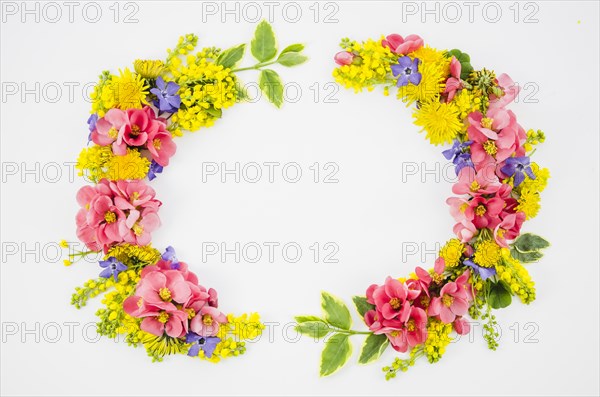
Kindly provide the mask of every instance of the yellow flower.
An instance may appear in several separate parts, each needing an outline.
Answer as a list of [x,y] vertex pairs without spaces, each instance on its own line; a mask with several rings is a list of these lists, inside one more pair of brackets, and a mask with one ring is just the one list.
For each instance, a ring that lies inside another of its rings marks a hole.
[[147,175],[150,165],[150,161],[146,158],[141,156],[140,152],[135,149],[128,148],[125,156],[114,155],[110,146],[101,146],[95,145],[88,148],[84,148],[80,154],[75,167],[79,170],[79,175],[88,177],[91,181],[96,182],[103,178],[116,181],[117,180],[142,179]]
[[[141,246],[126,244],[127,243],[111,247],[105,257],[107,259],[112,256],[130,268],[133,267],[143,267],[155,264],[161,258],[161,252],[150,246]],[[135,279],[136,275],[135,271],[128,271],[127,273],[121,272],[119,276],[126,274],[129,279]]]
[[182,103],[181,108],[173,115],[172,120],[175,126],[172,132],[176,135],[181,135],[181,129],[195,131],[202,127],[209,127],[213,125],[216,119],[220,118],[222,109],[233,106],[238,101],[237,79],[230,69],[214,63],[212,59],[215,55],[212,49],[205,49],[195,55],[188,55],[185,62],[178,58],[173,58],[170,63],[169,70],[172,79],[181,87],[179,93]]
[[495,241],[491,240],[483,240],[478,243],[474,254],[473,261],[480,266],[490,268],[496,266],[500,261],[502,257],[501,254],[501,248]]
[[453,97],[452,103],[456,105],[459,110],[459,118],[462,120],[466,119],[469,114],[475,111],[480,110],[481,102],[481,98],[477,97],[469,90],[463,89],[458,94]]
[[503,248],[502,251],[502,264],[496,267],[498,277],[503,280],[511,286],[511,290],[516,294],[523,303],[528,304],[535,300],[536,296],[535,284],[532,280],[530,275],[528,272],[517,259],[513,258],[509,249]]
[[451,341],[450,334],[452,331],[452,324],[444,324],[439,320],[431,318],[427,327],[427,338],[424,344],[424,351],[430,363],[437,362],[445,352],[446,347]]
[[534,190],[530,187],[526,187],[520,189],[520,196],[518,200],[518,206],[516,207],[516,211],[521,211],[525,213],[527,221],[528,220],[536,216],[539,211],[541,207],[540,202],[540,196],[538,192]]
[[92,112],[98,113],[99,117],[104,116],[107,110],[113,108],[118,108],[124,110],[132,108],[141,108],[148,103],[146,99],[149,87],[141,75],[132,73],[127,67],[124,71],[120,70],[119,76],[111,75],[103,75],[104,79],[96,86],[91,96],[92,102]]
[[[444,56],[440,56],[434,55],[424,60],[419,58],[421,61],[417,70],[423,75],[419,85],[409,84],[399,88],[397,96],[409,105],[416,101],[423,103],[432,102],[439,99],[440,94],[445,90],[445,82],[449,74],[449,70],[450,60]],[[415,57],[412,55],[419,53],[416,51],[408,55]]]
[[463,128],[463,124],[459,117],[459,109],[454,103],[441,103],[437,101],[427,103],[423,103],[417,111],[412,115],[415,119],[414,123],[422,128],[426,133],[426,137],[432,144],[437,145],[447,143],[451,143],[456,136]]
[[444,259],[445,265],[448,267],[453,267],[459,264],[463,254],[465,246],[457,239],[450,239],[442,248],[439,253],[440,257]]
[[[355,42],[351,48],[356,55],[358,60],[355,64],[340,66],[333,71],[333,76],[338,83],[346,88],[353,88],[355,92],[359,92],[366,88],[367,90],[371,91],[375,85],[388,83],[393,85],[393,81],[387,80],[388,75],[391,73],[391,64],[397,62],[397,56],[391,52],[389,48],[385,47],[381,44],[381,40],[377,41],[370,39],[362,43]],[[384,95],[386,95],[390,91],[384,91]]]
[[59,245],[63,248],[68,248],[69,246],[68,242],[64,239],[60,241]]
[[156,79],[163,71],[165,66],[162,60],[141,60],[139,59],[134,61],[134,68],[136,72],[143,78]]

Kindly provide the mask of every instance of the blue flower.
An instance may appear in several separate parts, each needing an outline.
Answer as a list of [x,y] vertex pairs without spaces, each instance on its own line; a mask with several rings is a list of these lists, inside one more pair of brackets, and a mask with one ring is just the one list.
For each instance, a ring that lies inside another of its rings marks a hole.
[[170,264],[171,269],[179,269],[179,262],[176,256],[174,248],[172,246],[168,246],[165,251],[162,255],[162,259],[166,261],[171,261],[171,266]]
[[514,175],[514,186],[517,187],[524,181],[525,177],[525,172],[531,179],[535,179],[535,175],[532,170],[530,166],[530,158],[526,156],[521,157],[511,157],[507,159],[505,165],[501,169],[502,173],[506,174],[509,178]]
[[98,120],[98,115],[96,114],[91,114],[87,121],[88,127],[90,132],[88,136],[88,142],[91,141],[91,132],[96,128],[96,124]]
[[157,106],[161,111],[170,113],[174,113],[180,107],[181,103],[181,98],[177,93],[180,87],[179,85],[172,81],[166,83],[160,75],[156,81],[156,88],[153,88],[149,91],[155,95],[156,95],[157,99],[155,102],[155,106]]
[[486,279],[495,275],[496,275],[496,269],[494,268],[489,268],[480,266],[475,263],[470,259],[466,259],[463,263],[467,266],[472,268],[476,274],[480,276],[482,280],[486,280]]
[[157,174],[162,173],[163,169],[163,166],[162,166],[156,162],[157,161],[152,160],[147,175],[149,180],[152,180],[156,178]]
[[408,56],[404,56],[398,59],[398,64],[393,65],[391,66],[392,72],[394,76],[398,76],[397,86],[400,87],[408,85],[409,82],[415,85],[419,85],[423,76],[418,71],[418,66],[420,61],[417,57],[413,60]]
[[103,268],[99,276],[105,278],[110,278],[112,275],[116,281],[118,281],[118,275],[119,273],[128,269],[128,267],[114,257],[110,257],[104,261],[99,261],[99,265]]
[[466,167],[470,167],[474,168],[474,164],[472,162],[471,156],[468,150],[473,141],[466,141],[461,143],[459,140],[455,139],[451,148],[444,151],[442,153],[447,160],[452,160],[455,165],[455,171],[457,176],[461,170]]
[[192,332],[188,332],[186,335],[186,343],[193,343],[188,352],[188,356],[194,357],[198,355],[200,350],[204,351],[204,353],[207,358],[211,358],[215,349],[217,345],[221,340],[220,338],[216,337],[204,337]]

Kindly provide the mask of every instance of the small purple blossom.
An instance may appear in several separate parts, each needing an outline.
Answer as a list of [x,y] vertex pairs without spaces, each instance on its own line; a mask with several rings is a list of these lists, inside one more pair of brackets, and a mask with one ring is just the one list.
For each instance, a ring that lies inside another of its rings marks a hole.
[[442,153],[447,160],[452,160],[455,166],[456,175],[458,175],[461,170],[466,167],[470,167],[475,168],[472,162],[470,153],[467,151],[472,143],[472,141],[459,142],[461,141],[455,139],[451,148],[444,151]]
[[177,93],[180,87],[179,85],[172,81],[165,83],[164,79],[160,75],[156,81],[156,88],[152,88],[150,92],[156,95],[157,99],[154,104],[163,112],[174,113],[180,107],[181,103],[181,98]]
[[119,273],[128,269],[128,267],[114,257],[110,257],[104,261],[99,261],[99,264],[103,269],[99,275],[99,276],[103,278],[107,278],[114,277],[114,281],[118,281],[118,275]]
[[179,262],[176,256],[174,248],[172,246],[168,246],[165,251],[162,255],[162,259],[166,261],[170,261],[171,263],[171,269],[179,269]]
[[88,136],[88,142],[91,141],[91,132],[96,128],[96,124],[98,120],[98,115],[96,114],[91,114],[87,121],[88,127],[90,132]]
[[463,263],[467,266],[472,268],[476,274],[480,276],[482,280],[485,280],[492,276],[496,275],[496,269],[494,268],[489,268],[480,266],[475,263],[470,259],[466,259]]
[[194,357],[199,355],[200,350],[204,351],[204,355],[208,358],[211,358],[215,349],[217,345],[221,340],[220,338],[216,337],[204,337],[197,334],[193,332],[188,332],[186,335],[186,343],[193,343],[188,352],[188,356]]
[[415,85],[419,85],[423,76],[418,72],[418,68],[420,60],[416,57],[413,61],[409,56],[403,56],[398,59],[398,64],[393,65],[391,66],[392,72],[395,77],[398,76],[397,86],[400,87],[408,85],[409,82]]
[[525,177],[525,172],[531,179],[535,179],[535,175],[532,170],[530,164],[530,158],[526,156],[520,157],[511,157],[507,159],[505,165],[501,169],[502,173],[510,177],[514,175],[514,186],[517,187],[524,181]]
[[156,162],[157,161],[152,160],[147,175],[149,180],[152,180],[156,178],[157,174],[162,173],[163,169],[163,166],[162,166]]

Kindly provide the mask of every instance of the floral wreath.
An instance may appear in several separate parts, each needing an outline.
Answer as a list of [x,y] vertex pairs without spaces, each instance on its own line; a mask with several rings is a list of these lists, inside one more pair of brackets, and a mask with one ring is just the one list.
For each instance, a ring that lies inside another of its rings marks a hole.
[[353,297],[353,302],[369,331],[353,331],[351,313],[342,300],[326,292],[322,293],[322,316],[298,316],[296,330],[317,339],[326,338],[320,365],[320,376],[331,375],[346,363],[352,352],[351,335],[366,335],[358,361],[364,365],[378,359],[388,346],[407,355],[382,368],[387,379],[394,378],[399,371],[405,371],[423,356],[432,364],[441,358],[454,335],[464,335],[471,331],[467,317],[484,320],[484,337],[491,350],[498,348],[497,322],[491,310],[510,306],[513,295],[527,305],[535,299],[534,283],[522,263],[538,262],[549,243],[537,235],[520,232],[523,222],[536,216],[540,207],[540,193],[547,185],[549,171],[530,161],[537,145],[545,140],[543,131],[523,130],[508,106],[520,91],[507,74],[496,76],[490,69],[473,70],[469,55],[456,49],[445,51],[426,46],[418,35],[403,36],[393,34],[384,38],[360,42],[342,39],[342,50],[333,57],[338,66],[332,73],[338,83],[357,92],[383,86],[384,96],[397,87],[397,97],[408,105],[415,104],[414,123],[425,131],[425,137],[434,145],[452,145],[441,154],[453,163],[458,179],[451,189],[456,196],[446,201],[456,222],[453,231],[455,236],[442,247],[434,267],[428,271],[418,266],[407,278],[387,278],[382,285],[373,284],[367,288],[365,295]]
[[166,60],[135,60],[133,72],[126,68],[116,75],[104,70],[92,94],[92,114],[88,120],[89,129],[88,146],[80,153],[76,166],[82,176],[96,185],[82,187],[76,195],[81,208],[76,216],[77,236],[88,249],[84,251],[76,251],[73,243],[61,241],[61,246],[69,250],[69,258],[64,261],[67,266],[87,256],[101,255],[99,278],[89,280],[73,294],[71,303],[78,308],[85,306],[89,298],[103,295],[102,306],[97,312],[97,333],[113,338],[124,335],[127,343],[133,346],[143,345],[154,361],[161,361],[165,355],[180,353],[214,362],[245,353],[245,342],[258,337],[264,328],[257,314],[226,315],[218,309],[217,291],[200,285],[197,277],[183,261],[178,260],[174,249],[170,246],[162,253],[151,246],[151,233],[161,225],[158,214],[161,203],[145,179],[151,181],[167,167],[176,150],[175,138],[182,136],[184,131],[192,131],[211,126],[222,116],[223,110],[248,98],[236,73],[247,70],[260,70],[258,85],[269,101],[279,108],[282,104],[283,84],[277,72],[264,67],[275,64],[290,67],[306,62],[302,44],[292,44],[278,53],[275,35],[270,25],[264,21],[258,25],[250,45],[252,55],[259,62],[251,67],[237,68],[244,55],[246,45],[242,44],[223,51],[213,46],[194,52],[198,39],[193,33],[181,37],[174,50],[169,50]]

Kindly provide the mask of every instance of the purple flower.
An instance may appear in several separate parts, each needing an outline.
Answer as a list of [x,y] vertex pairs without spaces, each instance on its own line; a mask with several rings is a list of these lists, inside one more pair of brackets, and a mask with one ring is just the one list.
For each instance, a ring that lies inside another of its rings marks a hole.
[[149,91],[155,95],[156,95],[157,99],[155,102],[155,106],[157,106],[160,110],[164,112],[173,113],[180,107],[181,103],[181,98],[177,93],[180,87],[177,83],[171,81],[166,83],[160,75],[156,81],[156,88],[153,88]]
[[502,173],[506,174],[509,178],[514,175],[514,186],[517,187],[524,181],[525,177],[525,172],[531,179],[535,179],[535,175],[532,170],[530,166],[530,158],[526,156],[521,157],[511,157],[507,159],[505,165],[501,169]]
[[151,180],[155,179],[157,175],[156,174],[162,173],[163,169],[163,166],[162,166],[156,162],[157,161],[152,160],[148,173],[148,179]]
[[455,139],[451,148],[444,151],[442,153],[447,160],[452,160],[455,165],[455,171],[458,176],[460,170],[466,167],[470,167],[474,168],[471,158],[470,154],[468,150],[473,141],[466,141],[461,143],[459,140]]
[[188,332],[186,335],[186,343],[193,343],[188,352],[188,356],[194,357],[198,355],[200,350],[204,351],[204,353],[207,358],[211,358],[215,349],[217,345],[221,340],[220,338],[216,337],[204,337],[197,334],[193,332]]
[[90,132],[88,136],[88,142],[91,141],[91,132],[96,128],[96,124],[98,120],[98,115],[96,114],[91,114],[87,121],[88,127]]
[[165,251],[162,255],[162,259],[166,261],[170,261],[171,263],[171,269],[179,269],[179,262],[175,254],[175,250],[172,246],[168,246]]
[[118,281],[118,274],[123,271],[127,270],[128,267],[114,257],[110,257],[104,261],[99,261],[99,264],[103,269],[99,276],[105,278],[110,278],[112,275],[116,281]]
[[418,66],[420,61],[417,57],[413,60],[408,56],[403,56],[398,59],[398,64],[393,65],[391,66],[392,72],[394,76],[399,76],[398,79],[397,86],[399,87],[408,85],[409,82],[415,85],[419,85],[423,76],[418,71]]
[[496,275],[496,269],[494,268],[488,268],[480,266],[476,264],[471,260],[470,259],[466,259],[463,263],[467,266],[472,268],[476,274],[480,276],[482,280],[486,280],[486,279],[495,275]]

